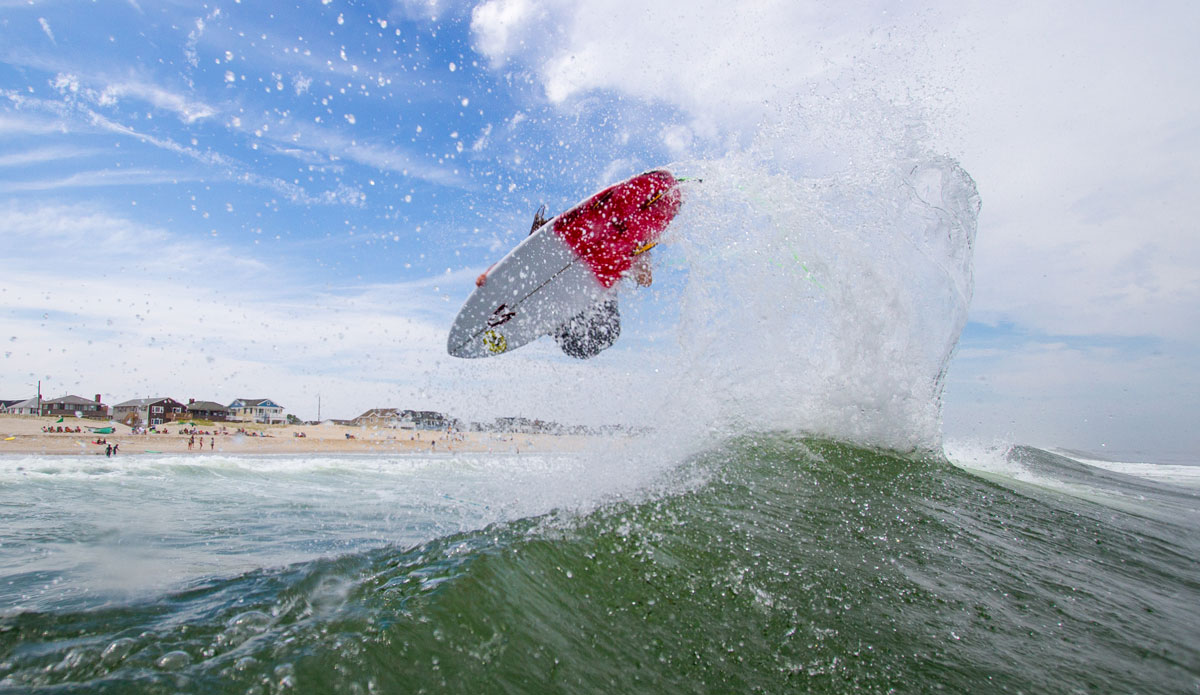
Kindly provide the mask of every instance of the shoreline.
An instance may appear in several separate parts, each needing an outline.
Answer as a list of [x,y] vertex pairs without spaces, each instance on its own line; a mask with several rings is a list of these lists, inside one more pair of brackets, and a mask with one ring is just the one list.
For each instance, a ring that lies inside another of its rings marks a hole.
[[[108,445],[118,445],[117,456],[140,454],[170,454],[193,455],[207,454],[246,455],[271,454],[389,454],[575,452],[583,449],[588,435],[571,435],[413,430],[335,425],[265,425],[253,423],[230,422],[191,426],[184,423],[171,423],[163,427],[168,433],[134,434],[128,426],[116,424],[114,434],[94,434],[86,428],[109,426],[108,421],[91,421],[78,418],[59,423],[56,418],[6,415],[0,417],[0,454],[105,456]],[[79,427],[81,432],[43,432],[42,427]]]

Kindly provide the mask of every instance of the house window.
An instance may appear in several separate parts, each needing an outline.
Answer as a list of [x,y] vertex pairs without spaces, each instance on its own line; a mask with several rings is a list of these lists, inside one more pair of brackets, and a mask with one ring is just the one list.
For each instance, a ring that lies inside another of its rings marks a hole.
[[163,406],[153,406],[152,405],[151,412],[156,414],[160,414],[164,412],[164,410]]

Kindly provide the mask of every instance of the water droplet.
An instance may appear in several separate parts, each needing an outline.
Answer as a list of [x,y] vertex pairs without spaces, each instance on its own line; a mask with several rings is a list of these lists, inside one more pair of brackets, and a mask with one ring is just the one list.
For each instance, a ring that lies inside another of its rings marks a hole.
[[166,653],[156,661],[156,665],[161,669],[166,670],[176,670],[185,667],[191,663],[191,659],[190,655],[182,651],[177,650]]

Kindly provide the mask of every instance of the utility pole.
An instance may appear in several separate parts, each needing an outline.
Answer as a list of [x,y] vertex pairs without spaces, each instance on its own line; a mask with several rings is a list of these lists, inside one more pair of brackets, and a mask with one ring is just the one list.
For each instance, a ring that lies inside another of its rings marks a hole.
[[42,402],[41,393],[41,383],[39,379],[38,381],[37,404],[37,416],[42,416],[41,405],[41,400]]

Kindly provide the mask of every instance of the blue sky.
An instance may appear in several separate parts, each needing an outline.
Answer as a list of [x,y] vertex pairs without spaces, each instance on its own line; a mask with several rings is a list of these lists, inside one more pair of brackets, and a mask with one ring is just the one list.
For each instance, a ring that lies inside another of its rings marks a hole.
[[[5,343],[0,396],[27,397],[41,378],[46,395],[102,393],[108,403],[148,395],[219,400],[269,396],[299,415],[345,417],[381,405],[596,419],[580,402],[509,383],[494,364],[455,365],[444,356],[445,331],[474,276],[519,240],[539,203],[559,210],[605,184],[655,166],[727,157],[751,145],[772,113],[798,105],[823,126],[817,102],[847,101],[868,91],[922,115],[925,145],[962,162],[982,194],[972,314],[948,379],[944,419],[947,435],[1128,452],[1193,452],[1198,446],[1200,285],[1195,186],[1200,151],[1195,7],[1175,2],[1134,10],[1119,3],[943,3],[656,3],[489,0],[482,2],[40,2],[0,0],[0,322]],[[639,337],[655,336],[654,300],[638,300],[622,357],[585,367],[567,364],[546,345],[504,358],[528,385],[547,372],[568,383],[591,370],[615,384],[640,380]],[[834,154],[811,164],[814,175],[847,165]],[[874,123],[861,137],[891,131]]]

